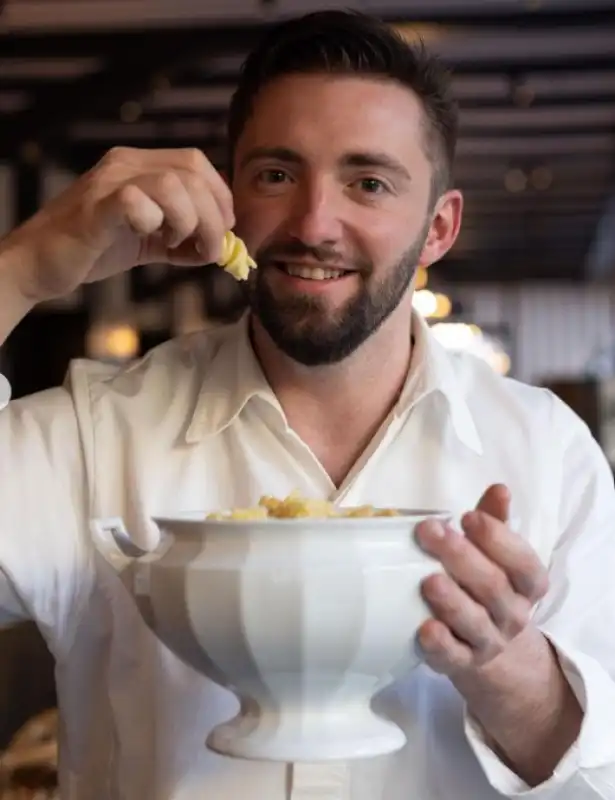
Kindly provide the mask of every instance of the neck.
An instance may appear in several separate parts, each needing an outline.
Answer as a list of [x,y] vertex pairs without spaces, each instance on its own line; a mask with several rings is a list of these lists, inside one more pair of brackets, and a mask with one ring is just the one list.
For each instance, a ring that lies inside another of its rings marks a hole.
[[354,436],[361,439],[371,436],[388,415],[395,404],[408,375],[411,353],[411,297],[409,296],[371,337],[352,355],[340,363],[316,367],[307,367],[292,360],[276,346],[257,319],[253,319],[253,346],[265,375],[284,411],[291,427],[321,431],[325,434],[344,430],[346,439],[351,430]]

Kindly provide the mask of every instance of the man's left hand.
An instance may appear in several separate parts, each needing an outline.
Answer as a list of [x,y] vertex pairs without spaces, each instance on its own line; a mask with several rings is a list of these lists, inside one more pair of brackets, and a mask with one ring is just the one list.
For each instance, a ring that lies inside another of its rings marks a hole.
[[417,527],[417,538],[422,548],[441,562],[445,573],[430,576],[422,583],[422,593],[434,616],[419,628],[418,642],[428,665],[436,671],[453,678],[483,667],[504,652],[508,644],[528,626],[533,606],[545,596],[548,586],[548,575],[538,556],[521,536],[512,532],[507,523],[511,496],[505,486],[495,484],[486,491],[474,511],[467,513],[462,519],[463,534],[435,520],[428,520]]

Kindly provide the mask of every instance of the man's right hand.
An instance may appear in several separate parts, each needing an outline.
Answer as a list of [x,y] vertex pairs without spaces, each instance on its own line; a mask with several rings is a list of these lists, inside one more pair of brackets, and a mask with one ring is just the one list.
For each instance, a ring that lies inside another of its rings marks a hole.
[[216,262],[221,254],[224,235],[234,224],[232,195],[224,180],[200,151],[195,149],[152,150],[114,148],[94,168],[79,178],[65,191],[0,243],[0,256],[7,255],[10,263],[12,284],[33,304],[67,295],[82,283],[100,280],[142,264],[161,262],[182,266],[193,266]]

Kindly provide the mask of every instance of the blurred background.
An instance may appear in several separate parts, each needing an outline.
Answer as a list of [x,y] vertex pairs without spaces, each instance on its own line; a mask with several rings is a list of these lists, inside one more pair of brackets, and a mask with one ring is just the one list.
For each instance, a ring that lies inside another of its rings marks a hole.
[[[472,350],[502,373],[552,388],[580,413],[615,465],[615,0],[347,0],[343,5],[379,15],[409,38],[419,35],[454,69],[454,89],[462,111],[456,178],[466,197],[465,224],[457,246],[446,259],[422,276],[415,303],[446,347]],[[306,0],[5,0],[0,3],[0,235],[19,223],[91,166],[113,145],[202,148],[217,167],[224,167],[225,115],[243,57],[271,23],[283,18],[340,4]],[[132,359],[173,335],[235,318],[243,306],[236,284],[219,270],[171,271],[163,264],[144,267],[100,285],[86,287],[65,300],[37,309],[19,326],[0,353],[0,369],[11,379],[17,397],[61,382],[70,358],[85,356],[121,361]],[[16,730],[35,713],[53,705],[52,663],[41,641],[28,625],[0,634],[0,749],[5,748]]]

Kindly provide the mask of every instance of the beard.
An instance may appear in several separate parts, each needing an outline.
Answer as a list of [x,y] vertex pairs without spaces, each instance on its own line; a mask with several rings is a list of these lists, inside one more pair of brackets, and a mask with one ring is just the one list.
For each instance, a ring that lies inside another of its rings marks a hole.
[[293,360],[306,366],[322,366],[338,363],[350,356],[371,336],[376,332],[397,308],[406,294],[416,270],[431,225],[425,225],[421,233],[385,277],[376,282],[372,264],[364,261],[353,264],[352,268],[360,282],[359,290],[343,306],[332,311],[318,296],[302,295],[277,297],[267,279],[276,262],[296,256],[309,258],[335,268],[331,251],[326,248],[308,246],[298,241],[267,245],[255,256],[259,267],[252,274],[249,286],[249,304],[253,313],[278,348]]

